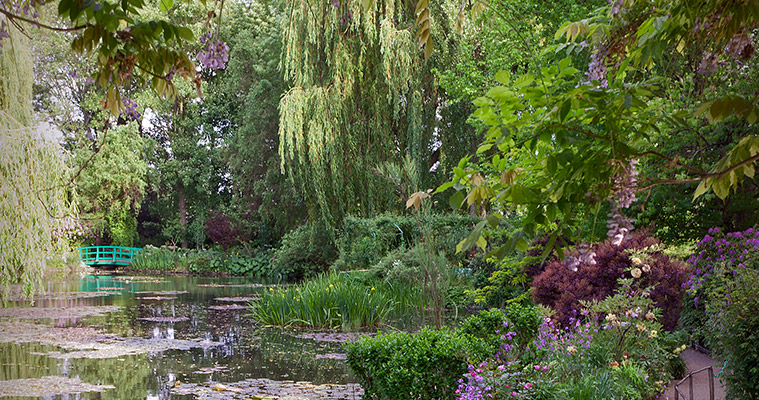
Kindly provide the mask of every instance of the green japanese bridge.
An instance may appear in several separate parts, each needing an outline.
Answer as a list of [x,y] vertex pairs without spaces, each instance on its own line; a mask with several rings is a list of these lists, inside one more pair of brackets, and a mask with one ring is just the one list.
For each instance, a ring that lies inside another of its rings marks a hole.
[[141,249],[140,248],[113,246],[92,246],[79,248],[80,260],[87,265],[94,266],[122,266],[129,265],[134,257],[136,256]]

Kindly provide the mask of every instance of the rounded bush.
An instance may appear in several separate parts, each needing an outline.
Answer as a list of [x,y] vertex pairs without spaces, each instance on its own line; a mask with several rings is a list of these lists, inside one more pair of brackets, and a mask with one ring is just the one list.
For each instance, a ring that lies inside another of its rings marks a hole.
[[[617,247],[608,241],[593,246],[596,264],[583,263],[574,271],[568,268],[562,260],[555,260],[547,264],[542,272],[536,276],[531,284],[534,301],[552,308],[556,311],[555,317],[565,325],[572,317],[577,318],[580,310],[580,300],[602,299],[612,294],[617,287],[617,279],[624,277],[626,271],[632,267],[631,255],[624,250],[633,249],[641,249],[660,244],[659,240],[648,235],[644,232],[635,232],[629,236],[627,240]],[[672,331],[676,327],[682,306],[683,285],[687,277],[685,266],[679,261],[672,259],[658,251],[651,252],[650,271],[642,274],[642,286],[655,286],[651,296],[657,307],[661,308],[663,317],[661,322],[665,329]]]

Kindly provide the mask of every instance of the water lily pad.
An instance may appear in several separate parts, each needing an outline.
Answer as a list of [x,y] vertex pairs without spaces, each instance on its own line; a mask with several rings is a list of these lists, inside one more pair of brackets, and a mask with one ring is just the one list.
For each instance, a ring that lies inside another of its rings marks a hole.
[[342,360],[346,360],[347,358],[346,354],[342,353],[329,353],[325,354],[318,354],[314,357],[317,359],[327,359]]
[[185,291],[138,291],[133,293],[136,295],[148,295],[169,296],[175,296],[181,294],[186,294],[189,292]]
[[141,297],[135,297],[135,299],[147,301],[157,301],[172,300],[176,300],[177,298],[178,297],[170,296],[145,296]]
[[108,389],[114,389],[114,386],[108,385],[94,385],[84,382],[77,378],[70,378],[58,376],[46,376],[46,377],[31,379],[20,379],[4,381],[0,381],[0,397],[49,397],[67,394],[75,394],[89,392],[102,392]]
[[222,297],[216,298],[213,300],[224,302],[248,302],[257,300],[261,300],[261,296],[240,296],[236,297]]
[[209,306],[208,309],[213,310],[244,310],[248,308],[248,307],[242,305],[236,304],[230,304],[226,305],[223,305]]
[[363,336],[368,336],[372,337],[376,336],[376,333],[367,333],[357,332],[341,333],[319,332],[315,332],[313,333],[306,333],[296,336],[299,338],[306,339],[310,339],[314,340],[318,342],[325,342],[344,343],[350,341],[354,341]]
[[168,323],[180,322],[189,321],[189,318],[185,317],[145,317],[143,318],[138,318],[136,319],[141,320],[155,322],[170,322]]
[[266,379],[249,379],[244,381],[229,383],[221,383],[209,382],[197,384],[182,384],[172,388],[172,394],[183,395],[193,395],[196,399],[205,400],[244,399],[257,398],[291,400],[338,400],[361,399],[364,390],[357,384],[338,385],[334,384],[315,385],[309,382],[277,381]]
[[75,319],[93,316],[101,316],[118,311],[123,308],[119,306],[79,306],[77,307],[28,307],[6,308],[0,308],[0,317],[11,317],[21,319]]
[[228,370],[229,369],[225,366],[221,366],[217,365],[218,366],[210,367],[205,367],[193,372],[195,374],[211,374]]
[[[102,297],[117,294],[119,293],[102,291],[104,292],[54,292],[42,293],[35,295],[34,299],[35,301],[54,300],[69,300]],[[9,301],[29,301],[19,295],[10,298]]]
[[260,284],[254,283],[252,284],[196,284],[197,287],[228,288],[258,288],[269,287],[286,286],[290,286],[281,284],[280,285],[274,284]]
[[165,283],[168,282],[164,279],[160,279],[152,277],[136,276],[117,276],[112,278],[118,281],[122,281],[125,283]]

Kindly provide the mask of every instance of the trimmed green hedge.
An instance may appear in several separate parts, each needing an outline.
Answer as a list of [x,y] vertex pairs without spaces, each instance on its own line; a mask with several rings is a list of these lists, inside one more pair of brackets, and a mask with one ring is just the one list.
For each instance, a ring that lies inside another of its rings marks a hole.
[[425,328],[418,333],[412,334],[401,332],[380,335],[375,338],[363,338],[355,342],[344,344],[348,364],[365,391],[364,399],[377,400],[413,400],[450,399],[454,397],[458,380],[468,371],[468,359],[484,359],[495,350],[484,339],[456,331],[446,330],[430,330]]

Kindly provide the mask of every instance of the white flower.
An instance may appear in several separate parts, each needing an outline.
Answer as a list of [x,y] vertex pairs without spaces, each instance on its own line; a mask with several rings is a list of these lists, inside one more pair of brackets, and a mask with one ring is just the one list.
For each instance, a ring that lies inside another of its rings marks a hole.
[[647,272],[646,273],[650,272],[651,268],[650,265],[646,264],[645,263],[642,267],[643,272]]
[[634,265],[640,265],[644,262],[638,257],[633,257],[631,260]]
[[631,274],[633,278],[639,278],[642,274],[641,270],[639,268],[635,268],[631,270]]

